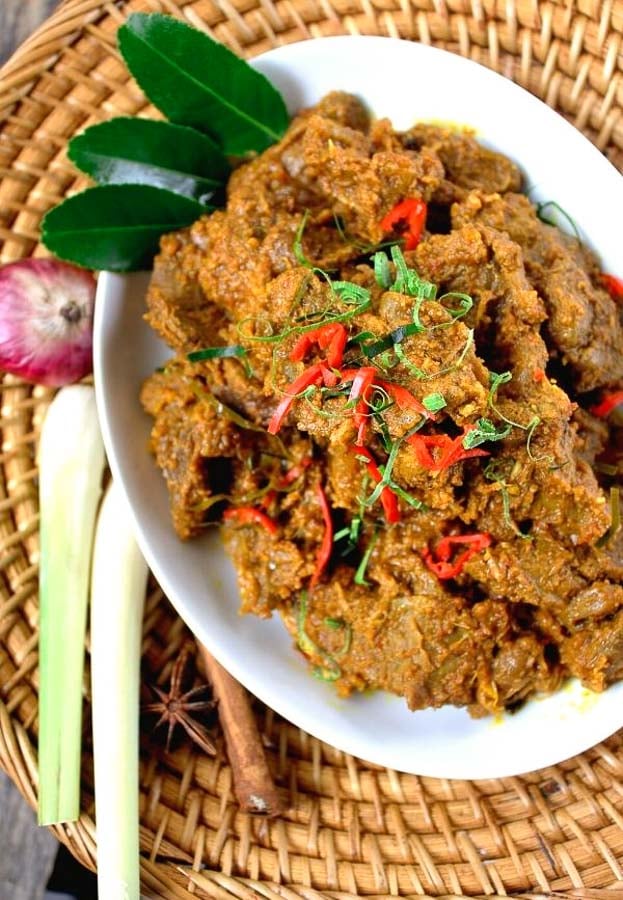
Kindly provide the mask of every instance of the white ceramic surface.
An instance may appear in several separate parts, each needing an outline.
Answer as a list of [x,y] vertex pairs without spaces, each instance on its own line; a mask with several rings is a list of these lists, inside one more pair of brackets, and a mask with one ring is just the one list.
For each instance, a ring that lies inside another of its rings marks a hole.
[[[99,280],[95,327],[95,378],[104,439],[114,475],[125,485],[135,517],[139,542],[151,568],[182,617],[227,669],[262,700],[292,722],[330,744],[369,761],[403,771],[440,777],[479,778],[517,774],[552,764],[584,750],[623,726],[623,684],[598,697],[573,684],[551,698],[529,702],[520,712],[497,719],[472,720],[465,711],[451,708],[410,714],[402,700],[379,692],[340,701],[331,687],[314,679],[277,618],[268,621],[239,616],[235,575],[215,533],[189,543],[180,543],[170,525],[165,484],[147,449],[150,421],[141,409],[138,398],[142,381],[170,354],[142,320],[147,274],[123,276],[103,274]],[[282,90],[292,111],[316,101],[330,89],[343,89],[362,96],[375,114],[390,117],[397,128],[406,128],[420,118],[472,125],[481,139],[515,159],[522,167],[536,199],[553,199],[562,205],[580,226],[582,234],[600,253],[605,269],[623,276],[618,213],[623,207],[623,179],[581,134],[539,101],[505,79],[459,57],[414,43],[374,37],[337,37],[291,45],[272,51],[253,62]]]

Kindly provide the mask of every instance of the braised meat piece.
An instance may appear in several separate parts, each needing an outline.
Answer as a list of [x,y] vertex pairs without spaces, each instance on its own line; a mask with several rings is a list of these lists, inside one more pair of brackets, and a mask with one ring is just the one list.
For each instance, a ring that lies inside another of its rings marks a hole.
[[590,253],[574,238],[539,220],[536,209],[525,196],[510,193],[503,197],[474,192],[452,211],[453,221],[457,227],[468,221],[482,223],[506,234],[521,247],[528,279],[544,301],[547,317],[544,328],[551,351],[567,367],[572,370],[575,390],[581,393],[609,384],[623,376],[623,356],[621,352],[623,334],[616,304],[596,279],[597,263]]

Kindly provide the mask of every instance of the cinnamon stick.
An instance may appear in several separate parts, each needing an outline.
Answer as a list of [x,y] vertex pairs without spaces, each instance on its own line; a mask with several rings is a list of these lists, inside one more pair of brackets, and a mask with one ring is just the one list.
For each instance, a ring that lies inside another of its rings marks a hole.
[[225,738],[227,754],[232,770],[235,795],[242,810],[256,815],[276,816],[284,812],[286,807],[275,785],[267,764],[265,753],[247,692],[214,658],[198,640],[198,645],[207,676],[212,686],[214,696],[218,703],[218,711]]

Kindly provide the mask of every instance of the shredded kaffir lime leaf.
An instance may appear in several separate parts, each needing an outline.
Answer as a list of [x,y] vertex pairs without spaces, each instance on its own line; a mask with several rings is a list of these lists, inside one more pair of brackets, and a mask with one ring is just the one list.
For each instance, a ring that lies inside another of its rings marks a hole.
[[498,374],[492,371],[489,374],[490,385],[487,400],[488,405],[492,406],[495,397],[500,386],[511,381],[513,376],[509,370]]
[[247,359],[247,351],[242,345],[228,345],[227,346],[203,348],[196,351],[192,351],[187,354],[187,358],[189,362],[193,363],[207,360],[229,358],[236,358],[240,360],[244,366],[247,377],[253,377],[253,371]]
[[544,223],[564,231],[561,226],[555,215],[546,212],[546,210],[552,210],[560,217],[571,226],[572,231],[578,242],[582,243],[580,232],[573,218],[556,202],[551,200],[536,203],[536,216]]
[[[297,618],[297,644],[303,653],[309,656],[319,656],[323,661],[324,665],[314,667],[313,672],[314,677],[327,681],[334,681],[341,677],[341,669],[333,657],[321,648],[310,638],[305,629],[305,624],[307,616],[307,593],[303,591],[298,605]],[[346,653],[350,644],[350,639],[347,635],[348,646],[339,653]]]
[[196,362],[208,359],[238,357],[242,357],[246,356],[247,352],[241,345],[228,345],[228,346],[204,348],[196,351],[188,352],[187,357],[188,361],[192,362]]
[[443,394],[439,392],[435,392],[422,397],[422,403],[427,410],[433,413],[436,413],[447,406],[447,402]]
[[512,427],[510,424],[505,427],[498,430],[494,424],[489,420],[485,418],[480,418],[475,428],[469,431],[465,436],[462,442],[464,449],[469,450],[474,448],[486,442],[502,440],[510,434]]
[[374,254],[373,261],[374,273],[377,284],[385,290],[389,289],[390,285],[392,284],[390,267],[388,257],[386,253],[382,251],[379,251]]
[[376,529],[367,546],[354,576],[354,582],[361,586],[369,586],[371,583],[366,580],[365,575],[375,544],[378,538],[378,532]]
[[483,471],[484,477],[488,480],[496,483],[499,487],[500,494],[502,505],[504,522],[513,530],[518,537],[527,540],[532,540],[531,536],[521,531],[513,519],[510,512],[510,499],[509,486],[504,475],[505,461],[501,459],[490,460]]

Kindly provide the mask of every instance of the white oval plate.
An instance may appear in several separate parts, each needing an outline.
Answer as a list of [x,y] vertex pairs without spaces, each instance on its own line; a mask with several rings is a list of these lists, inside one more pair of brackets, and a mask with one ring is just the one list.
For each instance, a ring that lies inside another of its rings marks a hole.
[[[124,484],[134,514],[138,540],[152,571],[184,620],[227,669],[254,694],[287,719],[326,742],[363,759],[401,771],[438,777],[487,778],[518,774],[561,761],[597,743],[623,725],[623,684],[595,696],[573,683],[552,697],[532,701],[515,714],[473,721],[464,710],[449,708],[410,713],[401,699],[379,692],[339,700],[331,687],[314,679],[276,615],[270,622],[238,615],[239,600],[234,572],[216,533],[182,544],[172,531],[164,482],[147,449],[151,422],[139,405],[140,384],[171,354],[142,321],[147,274],[125,276],[103,273],[99,280],[95,322],[95,379],[104,440],[114,476]],[[284,94],[291,112],[314,102],[331,89],[343,89],[361,96],[376,115],[390,117],[397,128],[405,128],[422,118],[472,125],[481,139],[515,159],[523,168],[536,199],[554,199],[581,225],[582,233],[599,252],[606,270],[623,276],[619,226],[614,214],[623,208],[623,178],[580,133],[539,101],[509,81],[463,58],[415,43],[375,37],[335,37],[284,46],[253,61]]]

